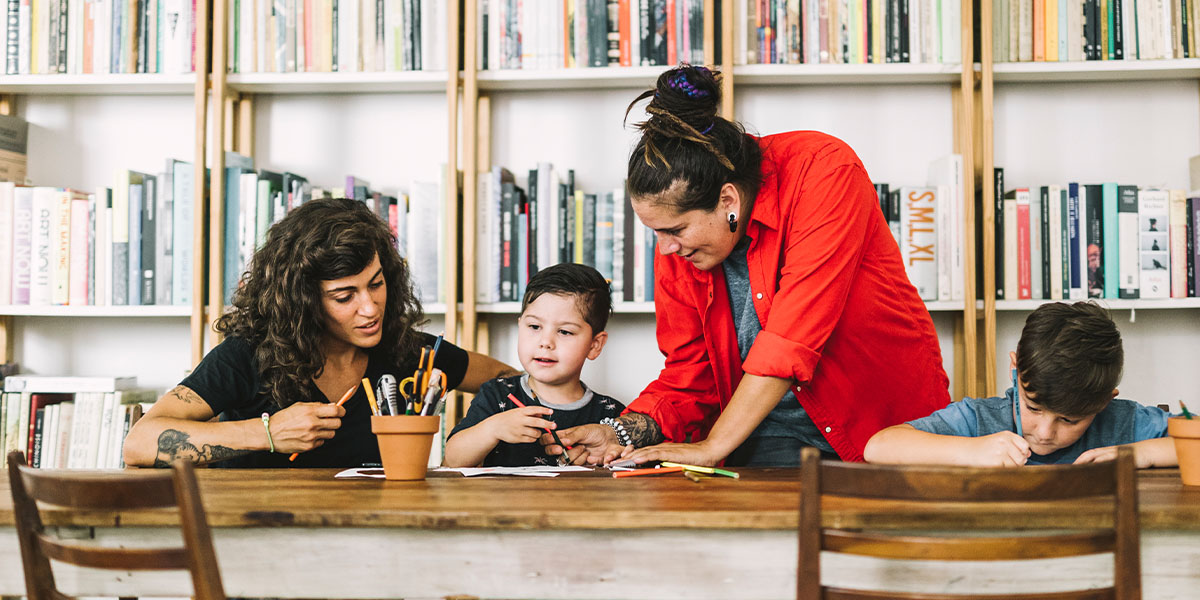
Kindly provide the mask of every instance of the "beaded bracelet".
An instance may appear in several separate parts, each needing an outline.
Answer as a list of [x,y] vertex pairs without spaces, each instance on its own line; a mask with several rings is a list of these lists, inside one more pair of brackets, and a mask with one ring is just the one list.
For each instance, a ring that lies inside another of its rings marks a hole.
[[262,421],[265,429],[270,448],[270,452],[274,453],[275,451],[274,445],[269,426],[270,416],[269,412],[264,412],[261,416]]
[[619,421],[611,417],[606,417],[600,421],[600,424],[607,425],[613,430],[617,437],[619,443],[623,446],[628,446],[632,444],[632,440],[630,435],[626,430],[623,424]]

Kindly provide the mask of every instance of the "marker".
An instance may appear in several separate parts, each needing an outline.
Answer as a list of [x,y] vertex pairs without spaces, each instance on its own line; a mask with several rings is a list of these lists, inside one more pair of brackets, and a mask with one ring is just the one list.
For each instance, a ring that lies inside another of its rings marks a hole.
[[[564,449],[559,461],[561,466],[562,461],[567,458],[566,451],[572,450],[572,447],[565,445],[557,435],[556,431],[544,427],[543,430],[550,434],[557,445]],[[513,394],[509,392],[508,398],[519,407],[524,408],[527,406]]]
[[[359,386],[357,384],[347,391],[344,395],[335,405],[337,406],[341,406],[353,396]],[[300,452],[296,452],[289,457],[289,461],[294,461],[298,456]]]
[[655,467],[653,468],[640,469],[625,471],[618,471],[613,473],[613,478],[619,478],[646,475],[674,473],[683,472],[683,467]]
[[665,467],[679,467],[688,471],[692,471],[709,474],[721,475],[737,479],[741,478],[738,473],[718,468],[700,466],[664,461],[661,464]]
[[1189,411],[1184,403],[1180,399],[1180,403],[1182,414],[1185,418],[1189,420],[1193,419],[1193,415]]

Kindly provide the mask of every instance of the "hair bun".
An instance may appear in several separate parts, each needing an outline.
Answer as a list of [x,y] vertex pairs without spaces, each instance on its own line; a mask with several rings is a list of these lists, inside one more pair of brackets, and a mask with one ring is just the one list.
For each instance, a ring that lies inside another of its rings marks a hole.
[[705,67],[683,64],[678,67],[663,72],[658,78],[654,95],[650,103],[651,107],[670,113],[698,129],[702,130],[708,127],[716,115],[720,101],[720,74]]

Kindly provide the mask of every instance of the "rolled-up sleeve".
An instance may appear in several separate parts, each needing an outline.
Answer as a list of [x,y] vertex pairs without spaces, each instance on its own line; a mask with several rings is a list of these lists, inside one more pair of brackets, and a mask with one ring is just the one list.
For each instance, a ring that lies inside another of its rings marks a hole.
[[743,364],[745,372],[757,375],[792,379],[798,382],[810,381],[822,354],[823,347],[838,324],[863,257],[872,211],[879,211],[874,189],[866,173],[859,164],[847,162],[818,172],[809,172],[791,183],[785,182],[781,193],[801,193],[808,201],[789,203],[796,208],[783,225],[786,244],[782,251],[778,289],[772,301],[769,316]]

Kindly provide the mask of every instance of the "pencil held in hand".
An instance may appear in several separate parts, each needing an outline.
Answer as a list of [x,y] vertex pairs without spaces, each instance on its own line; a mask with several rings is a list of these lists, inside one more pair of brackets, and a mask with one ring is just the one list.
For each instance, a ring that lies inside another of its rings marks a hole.
[[[558,446],[564,449],[564,456],[567,451],[573,448],[564,444],[560,439],[554,430],[543,428],[543,430],[550,434]],[[513,394],[509,392],[508,398],[519,407],[524,408],[527,406]]]
[[[336,406],[341,406],[353,396],[357,390],[358,386],[357,384],[348,390],[344,395],[336,404]],[[298,456],[300,452],[296,452],[289,456],[289,461],[294,461]]]

